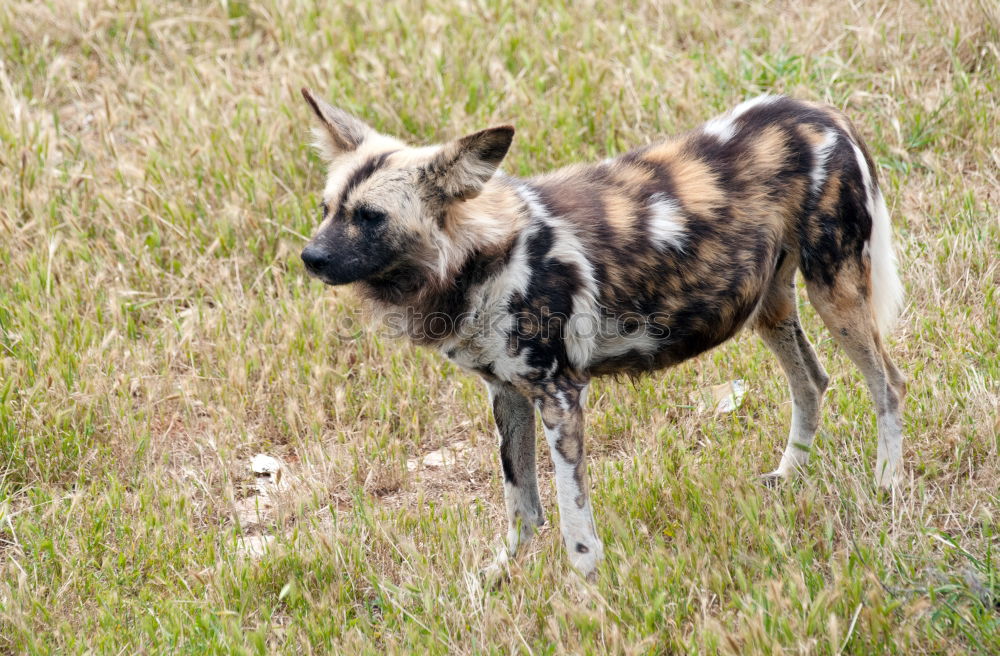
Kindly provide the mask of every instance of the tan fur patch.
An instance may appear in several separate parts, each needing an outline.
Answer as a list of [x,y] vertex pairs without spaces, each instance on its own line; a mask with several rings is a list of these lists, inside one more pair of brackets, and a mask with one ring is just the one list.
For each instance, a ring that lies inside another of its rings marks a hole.
[[559,185],[573,182],[590,169],[591,165],[581,163],[577,164],[572,164],[554,171],[537,176],[534,180],[541,184]]
[[853,129],[850,123],[844,115],[839,111],[832,107],[824,105],[817,105],[816,108],[826,113],[838,128],[844,133],[853,136]]
[[[507,188],[495,186],[487,186],[481,194],[472,201],[452,203],[446,210],[444,230],[451,239],[458,241],[467,241],[471,247],[475,241],[480,245],[489,245],[508,240],[510,236],[522,229],[528,220],[521,199]],[[504,222],[498,222],[496,217],[504,217]]]
[[644,168],[619,164],[614,167],[611,172],[610,178],[613,184],[618,185],[630,191],[641,188],[653,182],[654,178],[652,172]]
[[411,168],[420,166],[430,161],[441,149],[440,145],[417,147],[405,148],[393,153],[388,160],[391,166],[402,168]]
[[625,239],[631,239],[635,228],[635,218],[637,214],[636,208],[632,202],[626,197],[614,190],[609,190],[601,196],[605,207],[607,221],[614,231]]
[[797,221],[799,216],[799,209],[805,201],[809,186],[809,182],[804,178],[795,178],[788,181],[781,199],[777,206],[778,212],[791,227],[791,222]]
[[715,174],[704,161],[688,156],[681,156],[665,163],[669,167],[678,199],[689,212],[701,215],[707,215],[717,208],[725,204],[726,200],[726,195],[719,185]]
[[765,127],[757,133],[749,145],[749,154],[745,164],[744,178],[764,179],[773,175],[781,168],[787,156],[788,133],[782,128],[772,124]]
[[562,435],[558,443],[558,447],[562,456],[570,463],[576,463],[581,459],[582,453],[582,427],[580,427],[578,421],[571,422],[567,421],[563,425]]
[[675,159],[680,158],[687,141],[683,138],[677,138],[675,139],[670,139],[661,143],[655,144],[645,153],[644,158],[650,160],[668,164]]
[[835,283],[831,286],[807,284],[810,300],[824,318],[828,315],[837,318],[831,322],[837,325],[860,327],[871,323],[871,332],[878,334],[871,314],[863,307],[863,294],[869,287],[868,271],[862,267],[858,261],[844,260],[839,271]]
[[817,206],[818,213],[822,215],[832,215],[836,212],[841,192],[841,174],[835,170],[829,173],[824,185],[822,195],[819,199]]
[[516,194],[509,193],[506,189],[490,186],[472,202],[461,202],[453,203],[446,211],[445,229],[453,238],[458,236],[458,232],[468,230],[470,226],[475,227],[478,217],[503,217],[508,220],[505,232],[511,232],[521,228],[525,221],[526,217],[523,211],[522,202]]
[[822,144],[823,144],[826,138],[825,133],[819,130],[814,126],[809,124],[799,124],[795,126],[797,134],[809,144],[814,150]]
[[761,325],[769,327],[774,327],[789,317],[795,310],[795,294],[791,285],[795,269],[794,261],[787,259],[783,269],[775,275],[763,297],[756,316],[756,322]]

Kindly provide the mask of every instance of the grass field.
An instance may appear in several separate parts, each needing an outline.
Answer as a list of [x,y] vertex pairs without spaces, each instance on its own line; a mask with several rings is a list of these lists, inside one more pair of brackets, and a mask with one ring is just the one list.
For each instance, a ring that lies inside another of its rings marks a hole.
[[[989,0],[608,3],[462,2],[125,1],[9,0],[0,11],[0,653],[816,653],[1000,653],[998,265],[1000,244],[1000,7]],[[603,157],[688,128],[751,95],[771,90],[831,103],[848,111],[873,149],[893,217],[908,305],[890,348],[912,380],[905,415],[906,484],[890,498],[872,488],[876,421],[862,380],[803,300],[804,325],[832,377],[809,477],[772,491],[756,481],[778,463],[791,411],[783,376],[761,341],[748,333],[691,363],[636,382],[598,382],[589,401],[588,448],[597,519],[608,556],[593,586],[573,574],[559,542],[549,459],[539,439],[540,477],[549,523],[503,586],[483,586],[476,573],[492,559],[503,529],[502,477],[483,386],[434,354],[391,339],[366,322],[349,290],[332,290],[306,277],[297,254],[317,220],[323,166],[309,148],[310,114],[297,92],[305,84],[386,131],[426,144],[507,120],[519,129],[506,169],[524,175],[584,159]],[[746,398],[731,414],[703,410],[703,391],[735,378],[747,381]],[[260,452],[284,461],[280,485],[253,476],[249,459]],[[450,446],[444,467],[424,458]]]

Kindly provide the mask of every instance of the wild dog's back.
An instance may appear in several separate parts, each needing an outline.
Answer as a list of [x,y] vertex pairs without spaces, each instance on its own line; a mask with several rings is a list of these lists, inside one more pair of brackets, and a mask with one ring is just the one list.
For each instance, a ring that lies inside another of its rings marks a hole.
[[[776,96],[754,98],[680,137],[641,148],[596,165],[572,167],[531,180],[524,190],[558,243],[580,243],[580,255],[571,248],[550,255],[570,268],[557,285],[574,287],[559,309],[576,320],[607,327],[590,336],[567,331],[569,361],[594,373],[633,372],[658,368],[694,356],[728,339],[756,311],[777,268],[789,255],[806,277],[832,279],[844,263],[861,254],[872,235],[872,220],[882,203],[870,157],[847,118],[833,108]],[[608,321],[643,322],[635,331],[614,329]]]

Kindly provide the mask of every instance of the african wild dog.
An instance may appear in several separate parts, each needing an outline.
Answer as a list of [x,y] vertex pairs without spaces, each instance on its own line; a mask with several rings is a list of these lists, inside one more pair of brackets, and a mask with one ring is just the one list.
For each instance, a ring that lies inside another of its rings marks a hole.
[[583,435],[585,396],[591,377],[608,374],[637,374],[673,365],[721,344],[745,325],[754,326],[787,374],[793,402],[790,433],[781,461],[769,480],[785,478],[804,466],[818,425],[820,402],[829,380],[799,324],[793,281],[796,270],[802,273],[810,299],[835,338],[862,371],[874,400],[878,422],[876,483],[888,487],[901,475],[901,407],[906,380],[889,358],[882,339],[900,309],[903,295],[890,238],[889,218],[870,155],[849,120],[834,108],[774,95],[756,98],[680,137],[658,142],[596,164],[575,166],[524,180],[496,171],[512,142],[513,127],[494,127],[439,146],[412,148],[302,91],[320,121],[315,143],[330,166],[322,204],[323,220],[301,257],[310,273],[330,285],[353,283],[375,308],[402,316],[407,334],[485,379],[499,436],[508,521],[507,550],[512,555],[544,520],[535,478],[535,410],[539,411],[554,465],[562,536],[574,567],[591,575],[604,552],[594,526],[585,473]]

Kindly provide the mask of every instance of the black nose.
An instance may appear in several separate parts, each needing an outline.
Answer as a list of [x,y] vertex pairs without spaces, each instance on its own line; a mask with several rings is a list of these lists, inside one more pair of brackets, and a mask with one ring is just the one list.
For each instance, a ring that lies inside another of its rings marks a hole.
[[330,262],[330,255],[325,250],[314,245],[308,245],[303,250],[301,254],[301,258],[306,267],[312,271],[319,271],[327,267]]

